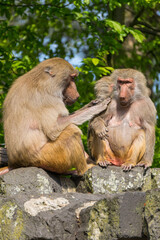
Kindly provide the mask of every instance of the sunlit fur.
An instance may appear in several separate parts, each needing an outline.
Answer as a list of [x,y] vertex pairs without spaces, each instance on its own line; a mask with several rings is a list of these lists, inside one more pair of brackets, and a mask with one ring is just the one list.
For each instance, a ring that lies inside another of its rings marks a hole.
[[[123,170],[127,171],[136,166],[143,166],[146,168],[152,165],[153,157],[154,153],[155,135],[156,114],[156,110],[153,103],[149,97],[149,91],[146,85],[146,79],[142,73],[133,69],[117,69],[112,73],[110,77],[112,80],[111,82],[114,86],[112,94],[112,100],[109,106],[105,112],[100,114],[90,121],[88,139],[88,144],[91,155],[99,165],[104,166],[111,164],[122,166]],[[123,79],[133,78],[133,82],[134,90],[129,100],[129,104],[124,107],[119,104],[119,90],[117,82],[119,77]],[[100,90],[102,85],[102,93],[104,93],[104,81],[101,86],[101,80],[99,80],[96,85],[98,86],[98,93],[97,97],[99,97]],[[109,90],[106,84],[106,97],[108,97]]]
[[[93,166],[93,164],[87,164],[82,142],[81,139],[81,132],[78,127],[71,123],[78,125],[90,119],[96,114],[98,114],[106,108],[107,104],[105,101],[95,106],[90,106],[78,111],[74,114],[70,115],[64,103],[64,99],[63,92],[69,87],[69,91],[72,95],[73,102],[77,99],[78,93],[74,82],[70,84],[72,75],[78,75],[77,70],[73,68],[73,66],[63,59],[59,58],[52,58],[42,62],[30,71],[17,79],[10,88],[3,105],[3,115],[5,139],[9,161],[9,166],[13,168],[24,166],[35,166],[60,173],[66,172],[72,167],[76,167],[78,174],[82,174],[89,168]],[[67,145],[69,140],[71,144]]]
[[108,76],[105,76],[96,82],[94,90],[95,90],[96,96],[98,98],[103,99],[107,99],[105,98],[110,97],[113,90],[113,86],[114,84],[112,78]]

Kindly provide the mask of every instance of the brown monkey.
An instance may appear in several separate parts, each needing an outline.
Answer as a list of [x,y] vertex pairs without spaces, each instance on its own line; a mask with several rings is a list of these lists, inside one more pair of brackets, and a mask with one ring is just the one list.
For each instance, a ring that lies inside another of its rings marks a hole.
[[[96,117],[90,122],[88,143],[91,155],[95,159],[97,164],[104,166],[111,164],[122,166],[123,170],[126,171],[136,166],[143,166],[146,168],[152,165],[154,152],[155,136],[156,112],[155,106],[149,97],[149,91],[146,85],[146,79],[142,73],[133,69],[117,69],[111,74],[110,79],[111,82],[114,86],[112,100],[107,110],[103,113]],[[107,98],[110,91],[106,84]],[[100,81],[99,84],[99,91],[101,91]]]
[[96,114],[98,114],[106,108],[109,101],[108,100],[96,102],[93,101],[83,108],[70,115],[69,114],[65,104],[73,104],[79,96],[75,83],[75,78],[78,74],[77,70],[74,69],[73,66],[63,59],[59,58],[52,58],[42,62],[30,71],[17,79],[12,86],[9,91],[4,102],[4,124],[5,140],[9,162],[9,167],[14,168],[32,166],[41,167],[47,170],[59,173],[64,173],[73,167],[75,167],[78,174],[82,174],[94,164],[90,163],[88,165],[86,161],[88,157],[84,151],[81,139],[81,131],[77,126],[90,119]]
[[[94,89],[96,94],[97,99],[103,100],[112,97],[114,85],[114,83],[111,77],[107,76],[105,76],[98,80],[97,82]],[[107,134],[108,130],[104,120],[101,116],[101,113],[100,115],[95,117],[90,121],[89,126],[88,137],[89,135],[91,136],[87,139],[90,141],[91,140],[90,137],[92,138],[92,136],[91,135],[95,134],[94,133],[101,138],[103,138],[107,137]],[[90,135],[90,131],[91,131],[94,130],[93,134]],[[88,145],[90,149],[90,144],[88,144]],[[94,150],[96,150],[95,148]]]

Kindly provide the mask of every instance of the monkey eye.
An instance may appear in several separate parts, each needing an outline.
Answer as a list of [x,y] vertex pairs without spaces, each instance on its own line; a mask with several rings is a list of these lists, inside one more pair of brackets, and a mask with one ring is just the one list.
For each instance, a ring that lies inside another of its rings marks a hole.
[[117,81],[119,85],[127,84],[131,84],[132,82],[128,80],[126,81],[119,80]]
[[72,81],[75,81],[75,78],[78,76],[76,75],[78,74],[74,73],[70,75]]
[[119,85],[125,84],[124,83],[124,81],[119,80],[117,81]]
[[131,84],[133,82],[129,81],[125,81],[125,84]]
[[77,76],[71,76],[71,81],[75,82],[75,77]]

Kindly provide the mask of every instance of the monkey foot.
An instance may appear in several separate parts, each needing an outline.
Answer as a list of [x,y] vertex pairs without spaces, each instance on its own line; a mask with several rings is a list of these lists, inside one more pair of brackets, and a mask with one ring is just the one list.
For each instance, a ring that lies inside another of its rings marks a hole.
[[102,167],[107,167],[108,165],[112,165],[111,164],[109,161],[105,160],[104,161],[100,161],[99,160],[98,165]]
[[14,168],[9,168],[7,165],[6,167],[0,168],[0,175],[3,175],[7,173],[13,169]]
[[140,161],[136,166],[140,167],[144,167],[145,170],[149,168],[150,166],[151,168],[151,164],[149,163],[144,162],[146,161]]
[[128,163],[123,163],[125,164],[121,164],[123,165],[121,166],[124,172],[125,171],[130,171],[134,166],[134,164]]

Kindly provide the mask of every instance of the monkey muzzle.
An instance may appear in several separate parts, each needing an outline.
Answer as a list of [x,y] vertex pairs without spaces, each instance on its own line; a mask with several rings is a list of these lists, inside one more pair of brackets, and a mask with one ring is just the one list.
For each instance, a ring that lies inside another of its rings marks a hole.
[[128,102],[124,100],[121,100],[119,101],[121,106],[125,106],[128,105]]
[[119,102],[120,106],[125,107],[126,107],[130,106],[131,102],[131,100],[125,99],[119,99]]
[[78,97],[74,99],[69,97],[64,98],[63,100],[65,104],[66,105],[70,106],[76,102],[78,98]]

